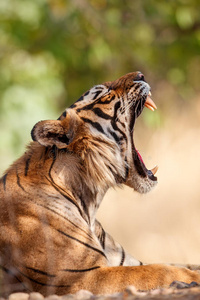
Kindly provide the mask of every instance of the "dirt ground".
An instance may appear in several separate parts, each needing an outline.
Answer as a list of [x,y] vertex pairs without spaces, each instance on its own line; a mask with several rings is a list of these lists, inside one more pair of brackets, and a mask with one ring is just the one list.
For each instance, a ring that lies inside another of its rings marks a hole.
[[[187,289],[176,289],[172,288],[166,289],[157,289],[150,292],[137,292],[133,286],[129,286],[123,293],[118,293],[111,295],[100,295],[96,296],[86,290],[82,290],[73,295],[66,295],[62,296],[52,295],[44,298],[41,294],[37,293],[25,294],[27,293],[16,293],[9,296],[8,300],[45,300],[43,299],[50,300],[107,300],[136,300],[140,299],[147,300],[155,300],[159,299],[164,300],[168,299],[189,300],[200,300],[200,287],[195,287]],[[0,300],[4,300],[2,297]]]

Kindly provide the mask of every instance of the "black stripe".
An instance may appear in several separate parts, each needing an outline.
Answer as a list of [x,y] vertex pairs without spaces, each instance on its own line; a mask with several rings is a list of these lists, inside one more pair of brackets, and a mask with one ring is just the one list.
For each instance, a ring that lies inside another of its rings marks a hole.
[[31,157],[29,157],[26,161],[25,166],[25,170],[24,175],[27,176],[29,168]]
[[116,121],[118,121],[121,125],[122,126],[125,128],[125,124],[120,121],[117,115],[118,113],[118,109],[122,115],[122,113],[124,113],[125,106],[124,104],[124,100],[123,96],[118,96],[119,99],[120,97],[123,103],[123,107],[122,108],[121,101],[116,102],[115,107],[114,105],[114,110],[115,110],[113,119]]
[[135,83],[134,90],[137,91],[138,89],[139,87],[140,89],[141,85],[142,84],[138,83],[136,85]]
[[[46,146],[44,153],[44,163],[45,161],[46,160],[49,148],[47,147]],[[41,159],[43,154],[42,152]]]
[[125,260],[125,252],[122,246],[121,245],[122,252],[122,256],[120,264],[120,266],[122,266]]
[[96,129],[100,132],[104,134],[105,134],[103,129],[101,125],[97,122],[93,122],[92,120],[82,117],[81,119],[85,122],[89,123]]
[[90,225],[90,219],[89,214],[88,207],[83,198],[81,197],[83,196],[78,197],[80,198],[81,204],[82,207],[84,211],[88,218],[88,222]]
[[121,106],[121,102],[119,101],[115,103],[114,110],[114,117],[117,117],[117,113],[119,109]]
[[70,108],[73,108],[75,106],[76,102],[78,102],[82,101],[86,95],[87,96],[89,94],[90,90],[89,90],[83,94],[79,99],[75,101],[75,103],[70,106]]
[[125,158],[126,165],[125,166],[125,180],[128,178],[129,170],[130,169],[128,165],[127,159],[127,155]]
[[91,93],[94,94],[95,94],[92,100],[94,100],[102,93],[102,89],[100,90],[99,90],[95,92]]
[[[89,94],[90,90],[89,90],[82,95],[84,96],[80,96],[82,97],[87,96]],[[80,98],[76,101],[81,101],[81,99]]]
[[2,179],[3,181],[4,192],[5,190],[6,192],[6,186],[7,174],[5,174]]
[[[99,83],[98,85],[94,86],[92,89],[100,90],[103,91],[103,86],[102,88],[103,83],[100,87]],[[105,85],[104,84],[104,86],[105,86]]]
[[113,118],[109,115],[103,112],[100,108],[96,107],[97,108],[93,108],[92,110],[95,114],[104,119],[109,119]]
[[69,235],[62,231],[58,229],[57,230],[58,232],[67,237],[78,242],[83,245],[99,253],[106,258],[106,255],[100,250],[80,240],[74,237]]
[[[78,102],[82,101],[83,99],[83,94],[78,100],[77,99],[75,103]],[[89,93],[88,91],[87,94]],[[86,93],[85,94],[86,96]],[[73,105],[74,105],[74,104],[73,103]],[[71,106],[70,107],[71,109]]]
[[66,110],[65,110],[62,115],[62,117],[66,118],[67,113]]
[[118,119],[117,121],[121,124],[121,126],[125,128],[125,124]]
[[13,271],[6,268],[0,265],[0,267],[3,271],[12,276],[20,283],[21,283],[24,288],[28,291],[31,292],[31,290],[27,288],[23,282],[17,277]]
[[75,103],[73,104],[68,108],[72,108],[71,109],[76,107],[77,105]]
[[[79,108],[78,107],[77,112],[79,112],[83,110],[93,110],[93,108],[95,105],[100,103],[99,100],[99,99],[94,100],[93,98],[93,102],[84,106],[85,107]],[[103,104],[105,103],[103,102],[102,102]]]
[[85,107],[79,108],[78,107],[77,112],[79,112],[83,110],[89,110],[93,109],[93,108],[96,103],[97,102],[92,102],[94,103],[91,103],[87,105],[83,106]]
[[25,268],[29,270],[30,270],[36,273],[49,277],[56,277],[56,275],[48,274],[48,273],[34,268],[28,267]]
[[[114,130],[119,132],[123,137],[126,141],[127,143],[127,138],[124,132],[119,129],[116,123],[117,117],[117,112],[120,107],[120,102],[117,102],[115,105],[115,111],[113,119],[111,120],[111,124]],[[124,124],[120,122],[120,123],[123,127]]]
[[117,134],[113,131],[109,129],[108,130],[108,131],[112,136],[117,143],[118,145],[122,139],[123,140],[122,136],[121,138],[117,136]]
[[103,249],[105,249],[105,241],[106,233],[102,226],[101,227],[102,231],[101,235],[99,239]]
[[65,110],[62,114],[57,120],[61,120],[65,118],[66,118],[67,112]]
[[136,118],[135,113],[131,115],[131,119],[130,122],[129,127],[130,133],[132,131],[135,123]]
[[20,178],[18,174],[17,169],[16,169],[17,183],[18,186],[25,192],[26,192],[24,188],[23,187],[20,182]]
[[143,95],[137,102],[134,109],[135,111],[135,118],[136,118],[142,113],[146,99],[145,95],[144,97]]
[[56,285],[44,283],[38,281],[30,277],[23,273],[19,270],[16,268],[19,273],[26,278],[35,283],[39,285],[51,287],[64,288],[68,288],[71,286],[67,285]]
[[100,266],[96,266],[91,268],[85,269],[78,269],[80,270],[76,269],[78,270],[74,269],[64,269],[60,271],[72,272],[73,273],[86,272],[94,270],[100,268]]

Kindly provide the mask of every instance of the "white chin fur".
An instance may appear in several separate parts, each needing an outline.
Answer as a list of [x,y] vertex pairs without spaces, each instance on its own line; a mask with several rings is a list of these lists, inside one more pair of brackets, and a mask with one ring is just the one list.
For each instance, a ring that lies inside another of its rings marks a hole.
[[140,176],[137,171],[135,167],[132,166],[128,178],[126,182],[127,185],[132,188],[136,191],[142,194],[144,194],[150,191],[156,186],[157,182],[158,181],[155,181],[151,180],[148,176],[144,177]]
[[133,182],[133,186],[134,190],[142,194],[146,193],[150,191],[156,186],[157,182],[158,181],[153,181],[147,177],[145,178],[141,178],[141,176],[139,180],[139,178],[134,178]]

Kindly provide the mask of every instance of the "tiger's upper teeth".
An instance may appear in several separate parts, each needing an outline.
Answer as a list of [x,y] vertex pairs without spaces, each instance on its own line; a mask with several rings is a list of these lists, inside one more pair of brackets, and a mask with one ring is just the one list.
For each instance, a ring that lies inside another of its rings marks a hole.
[[145,105],[146,107],[153,111],[156,109],[157,109],[157,107],[153,100],[151,98],[151,93],[150,90],[146,100]]
[[152,170],[151,168],[151,172],[154,174],[152,175],[155,175],[158,169],[158,166],[155,166]]

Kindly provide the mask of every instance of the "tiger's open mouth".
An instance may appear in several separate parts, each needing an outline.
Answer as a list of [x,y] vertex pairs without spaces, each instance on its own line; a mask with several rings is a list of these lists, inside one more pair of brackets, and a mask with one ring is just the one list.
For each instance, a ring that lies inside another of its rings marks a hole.
[[[151,170],[147,169],[147,168],[141,155],[137,149],[136,149],[133,141],[132,140],[133,152],[133,160],[137,171],[140,176],[145,177],[147,176],[150,180],[155,181],[157,181],[157,177],[153,175],[155,175],[158,169],[158,166],[156,166],[152,169]],[[153,111],[157,109],[156,105],[152,99],[151,97],[151,93],[150,90],[145,100],[141,101],[141,107],[139,111],[135,113],[137,118],[141,113],[144,107],[144,106]]]

